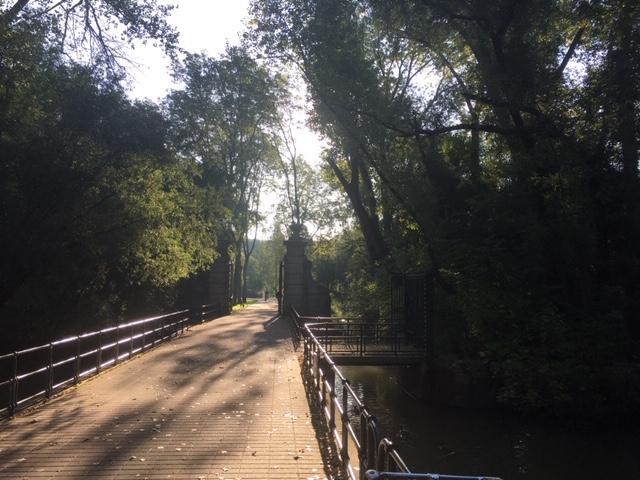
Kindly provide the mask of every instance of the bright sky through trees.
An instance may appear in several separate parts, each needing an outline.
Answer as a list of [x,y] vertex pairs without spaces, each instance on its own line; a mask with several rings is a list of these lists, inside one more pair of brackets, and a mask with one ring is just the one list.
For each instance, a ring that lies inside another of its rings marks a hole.
[[[212,0],[205,2],[197,0],[181,0],[173,11],[168,23],[175,26],[180,33],[179,42],[181,47],[190,52],[204,52],[212,56],[217,56],[223,52],[226,44],[237,44],[245,27],[244,22],[248,14],[248,0]],[[157,101],[165,96],[172,87],[169,60],[159,46],[137,44],[130,56],[134,64],[129,70],[131,77],[131,95],[136,98],[146,98],[153,101]],[[321,149],[321,143],[317,135],[304,126],[306,116],[301,111],[295,120],[299,124],[294,133],[297,151],[312,164],[317,165]],[[264,192],[261,210],[269,219],[262,227],[261,237],[269,236],[271,220],[280,197],[277,192]],[[303,99],[305,95],[299,91],[296,95]],[[167,1],[166,3],[178,3]]]
[[[180,34],[180,46],[189,52],[205,52],[213,57],[223,52],[226,44],[237,44],[244,28],[244,22],[248,14],[248,0],[210,0],[206,2],[198,0],[182,0],[178,2],[165,2],[178,4],[168,21],[177,28]],[[131,59],[137,64],[130,69],[131,81],[131,96],[138,98],[146,98],[155,101],[165,96],[172,85],[169,61],[160,47],[139,44],[131,53]],[[295,132],[296,145],[299,152],[313,164],[317,164],[321,148],[321,143],[316,134],[304,127],[304,115],[299,116],[300,127]]]

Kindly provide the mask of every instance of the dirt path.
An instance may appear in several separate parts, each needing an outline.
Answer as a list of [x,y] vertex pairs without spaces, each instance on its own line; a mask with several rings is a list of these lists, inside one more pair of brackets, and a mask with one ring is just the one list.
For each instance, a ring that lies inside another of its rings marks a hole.
[[321,479],[327,476],[302,383],[297,356],[293,351],[286,321],[276,318],[275,305],[261,303],[234,314],[195,327],[187,334],[86,382],[31,412],[0,423],[0,478],[79,478],[280,479]]

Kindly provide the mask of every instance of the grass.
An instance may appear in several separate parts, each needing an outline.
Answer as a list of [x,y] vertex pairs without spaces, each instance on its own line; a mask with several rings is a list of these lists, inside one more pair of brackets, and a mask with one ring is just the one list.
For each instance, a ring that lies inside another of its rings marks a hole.
[[246,300],[246,303],[241,303],[237,304],[232,307],[232,311],[237,311],[242,309],[250,305],[257,303],[259,299],[255,298],[250,298]]

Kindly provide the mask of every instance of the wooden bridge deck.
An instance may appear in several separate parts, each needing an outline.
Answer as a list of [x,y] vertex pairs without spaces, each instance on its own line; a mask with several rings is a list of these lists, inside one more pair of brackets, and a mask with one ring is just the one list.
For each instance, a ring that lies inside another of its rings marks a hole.
[[257,304],[237,313],[195,327],[187,334],[96,377],[31,411],[0,423],[0,478],[79,478],[272,479],[311,479],[330,478],[329,457],[323,449],[322,434],[313,429],[315,419],[309,409],[300,375],[299,361],[291,346],[288,327],[284,320],[275,319],[275,307],[271,304]]

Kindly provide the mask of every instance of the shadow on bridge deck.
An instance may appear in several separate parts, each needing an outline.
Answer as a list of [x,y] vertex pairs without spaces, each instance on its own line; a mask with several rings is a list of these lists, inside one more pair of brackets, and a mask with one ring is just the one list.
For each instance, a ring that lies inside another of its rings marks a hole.
[[322,432],[316,434],[301,379],[298,360],[292,349],[287,323],[275,317],[275,305],[257,304],[237,313],[195,327],[187,334],[92,379],[40,407],[0,423],[0,478],[204,478],[283,479],[332,477],[331,459],[321,453]]

